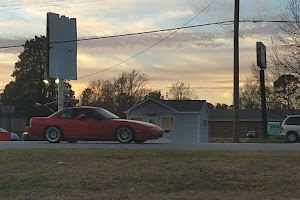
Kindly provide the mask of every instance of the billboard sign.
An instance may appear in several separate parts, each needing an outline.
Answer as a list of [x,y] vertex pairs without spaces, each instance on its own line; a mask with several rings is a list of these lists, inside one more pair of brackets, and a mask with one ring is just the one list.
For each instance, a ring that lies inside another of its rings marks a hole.
[[74,18],[69,19],[69,18],[62,15],[61,17],[57,14],[48,12],[47,15],[47,28],[48,50],[48,65],[47,63],[48,71],[48,76],[51,78],[68,79],[73,80],[77,80],[77,36],[76,19]]

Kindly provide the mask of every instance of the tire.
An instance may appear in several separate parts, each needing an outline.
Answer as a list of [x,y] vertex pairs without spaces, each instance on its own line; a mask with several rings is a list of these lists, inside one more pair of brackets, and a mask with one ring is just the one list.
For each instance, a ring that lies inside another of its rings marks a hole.
[[46,128],[45,133],[44,132],[45,137],[49,143],[59,143],[62,137],[62,132],[58,127],[54,126],[50,126]]
[[117,140],[121,143],[131,143],[134,139],[134,133],[132,129],[130,127],[122,126],[123,127],[119,127],[116,131],[115,135]]
[[23,140],[26,141],[32,141],[32,139],[30,135],[28,134],[26,135],[25,135]]
[[298,139],[298,134],[295,132],[289,132],[289,134],[288,132],[286,136],[287,142],[291,143],[295,143]]

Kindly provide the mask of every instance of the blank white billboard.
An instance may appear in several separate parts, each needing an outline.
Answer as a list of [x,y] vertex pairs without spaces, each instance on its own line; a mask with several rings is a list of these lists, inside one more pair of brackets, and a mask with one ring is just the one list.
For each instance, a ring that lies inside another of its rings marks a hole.
[[61,18],[58,14],[52,13],[47,13],[47,26],[48,50],[48,76],[51,78],[68,79],[73,80],[77,80],[77,36],[76,19],[74,18],[69,19],[69,18],[62,15]]

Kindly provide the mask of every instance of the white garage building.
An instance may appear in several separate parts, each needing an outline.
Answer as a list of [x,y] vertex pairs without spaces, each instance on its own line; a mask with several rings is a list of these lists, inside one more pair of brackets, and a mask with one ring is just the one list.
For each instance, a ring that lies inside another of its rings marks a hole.
[[209,110],[205,100],[165,100],[152,98],[148,98],[139,103],[131,108],[125,111],[127,119],[138,120],[152,123],[157,125],[163,128],[166,132],[163,138],[169,141],[174,142],[194,142],[192,143],[208,142],[208,124]]

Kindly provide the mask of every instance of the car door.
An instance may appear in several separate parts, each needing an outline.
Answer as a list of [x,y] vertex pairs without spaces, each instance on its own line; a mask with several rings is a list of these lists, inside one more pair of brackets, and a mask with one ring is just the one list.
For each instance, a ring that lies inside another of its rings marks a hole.
[[87,139],[104,140],[111,140],[112,136],[111,131],[106,130],[109,126],[109,119],[104,118],[104,117],[93,109],[91,108],[87,108],[83,110],[83,115],[79,120],[78,124],[83,128],[86,130],[83,136]]
[[78,108],[71,108],[73,109],[68,109],[63,113],[59,116],[58,122],[59,122],[58,126],[61,128],[62,128],[64,136],[67,140],[69,138],[74,139],[81,139],[82,137],[85,133],[88,126],[84,123],[80,121],[77,117],[78,117],[79,113],[81,113],[82,109]]

